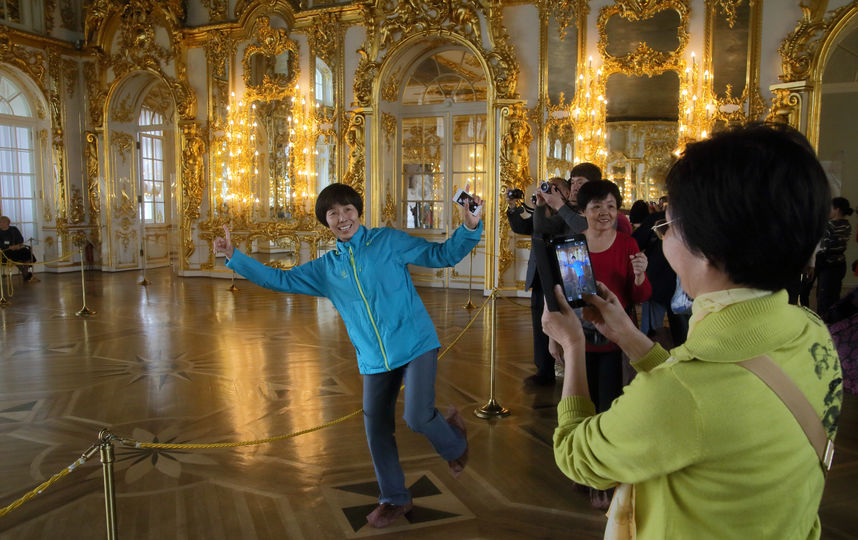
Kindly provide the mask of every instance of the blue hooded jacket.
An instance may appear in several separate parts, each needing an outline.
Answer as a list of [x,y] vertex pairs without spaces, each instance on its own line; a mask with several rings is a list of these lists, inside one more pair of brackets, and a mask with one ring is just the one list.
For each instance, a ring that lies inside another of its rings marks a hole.
[[431,242],[392,228],[367,229],[364,225],[346,242],[337,241],[337,250],[289,270],[271,268],[236,250],[226,266],[258,285],[277,291],[327,297],[331,300],[343,319],[351,341],[355,347],[360,374],[374,374],[396,369],[424,353],[440,346],[434,326],[412,282],[407,264],[438,268],[453,266],[467,255],[480,240],[483,226],[481,221],[474,232],[460,225],[444,243]]

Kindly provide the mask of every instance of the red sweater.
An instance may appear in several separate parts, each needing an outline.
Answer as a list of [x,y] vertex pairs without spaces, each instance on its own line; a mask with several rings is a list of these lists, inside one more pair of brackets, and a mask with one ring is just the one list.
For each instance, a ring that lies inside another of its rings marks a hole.
[[[630,260],[630,256],[640,252],[636,241],[630,236],[617,230],[615,240],[607,250],[600,252],[591,252],[590,255],[595,279],[606,285],[618,298],[624,308],[646,301],[650,298],[652,290],[647,278],[638,286],[634,286],[634,274]],[[602,346],[587,345],[587,351],[599,352],[617,350],[617,346],[612,343]]]

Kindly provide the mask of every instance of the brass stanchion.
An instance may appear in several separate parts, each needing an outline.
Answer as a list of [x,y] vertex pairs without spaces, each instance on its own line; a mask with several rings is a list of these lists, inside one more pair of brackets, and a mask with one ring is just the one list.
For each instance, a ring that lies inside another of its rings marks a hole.
[[83,307],[75,314],[78,316],[90,316],[95,314],[96,312],[88,308],[86,304],[86,288],[85,284],[84,261],[84,252],[83,245],[80,245],[80,251],[81,259],[80,264],[81,270],[82,292]]
[[103,471],[107,536],[108,540],[116,540],[118,536],[118,526],[116,518],[116,512],[115,489],[113,464],[114,460],[114,447],[112,442],[113,436],[106,428],[100,431],[99,436],[101,441],[100,448],[100,455]]
[[[0,251],[0,307],[6,307],[11,305],[11,301],[7,299],[5,294],[5,290],[3,286],[3,278],[5,273],[2,269],[5,265],[5,257]],[[8,274],[9,278],[9,284],[11,288],[11,274],[12,273]]]
[[146,277],[146,264],[147,260],[146,251],[145,224],[143,225],[141,236],[141,246],[140,253],[142,260],[142,279],[138,284],[142,286],[147,286],[151,283]]
[[472,293],[473,262],[474,254],[476,247],[470,251],[470,262],[468,288],[468,299],[467,303],[462,307],[469,310],[477,307],[472,301],[471,295]]
[[232,292],[236,292],[240,289],[235,285],[235,273],[233,270],[232,277],[232,281],[231,285],[228,289],[228,291]]
[[488,419],[498,417],[505,417],[510,415],[510,411],[499,404],[495,399],[496,359],[496,300],[497,290],[493,290],[491,299],[489,319],[491,326],[490,355],[491,355],[490,364],[490,392],[489,401],[482,406],[474,410],[475,416],[484,419]]

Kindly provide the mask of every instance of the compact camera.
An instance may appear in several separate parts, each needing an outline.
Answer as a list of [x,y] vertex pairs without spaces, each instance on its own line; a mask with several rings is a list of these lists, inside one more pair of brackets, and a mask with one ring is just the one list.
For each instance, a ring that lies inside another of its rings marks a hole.
[[512,188],[507,190],[507,197],[511,199],[522,199],[524,198],[524,194],[523,190],[516,188]]
[[551,183],[547,181],[544,181],[540,184],[539,189],[544,193],[551,193],[554,188],[554,187]]

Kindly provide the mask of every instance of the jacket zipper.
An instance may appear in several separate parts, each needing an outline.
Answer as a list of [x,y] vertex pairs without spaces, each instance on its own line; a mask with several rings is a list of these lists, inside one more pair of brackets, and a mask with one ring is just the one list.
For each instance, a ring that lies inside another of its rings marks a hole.
[[371,310],[359,280],[354,258],[354,255],[350,245],[348,246],[350,257],[350,261],[354,274],[358,289],[366,307],[368,315],[378,340],[380,348],[383,358],[386,370],[390,372],[390,369],[382,341],[375,322],[371,312]]

